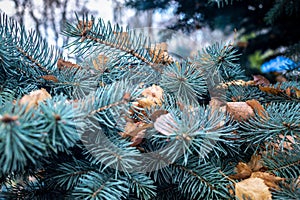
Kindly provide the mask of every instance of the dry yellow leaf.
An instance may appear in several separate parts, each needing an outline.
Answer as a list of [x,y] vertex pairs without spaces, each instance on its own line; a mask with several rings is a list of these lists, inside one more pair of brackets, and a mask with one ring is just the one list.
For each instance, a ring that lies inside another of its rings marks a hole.
[[251,175],[252,171],[250,167],[245,163],[241,162],[239,162],[236,167],[235,169],[236,173],[236,174],[228,176],[231,178],[234,179],[242,179],[249,178]]
[[134,122],[131,121],[127,122],[123,133],[122,131],[120,134],[123,137],[131,137],[131,141],[134,142],[130,145],[132,146],[136,146],[139,145],[142,141],[145,135],[145,133],[146,129],[154,127],[153,126],[153,124],[146,124],[142,122]]
[[254,172],[258,171],[264,167],[263,165],[263,161],[261,159],[261,155],[255,155],[255,154],[251,156],[251,159],[247,164],[252,171]]
[[74,69],[81,69],[81,66],[80,66],[69,61],[66,61],[61,58],[59,58],[57,62],[57,67],[59,70],[66,69],[71,69],[69,68]]
[[149,54],[152,58],[153,57],[154,62],[158,64],[158,63],[169,64],[174,62],[173,58],[168,54],[167,49],[167,43],[164,42],[160,43],[154,44],[156,45],[149,48]]
[[42,89],[33,91],[28,95],[25,95],[20,99],[19,104],[23,105],[27,105],[26,110],[27,111],[31,108],[37,106],[39,102],[43,101],[52,97],[51,96],[43,87]]
[[294,88],[296,95],[297,98],[300,98],[300,90],[295,87]]
[[268,187],[273,188],[279,190],[280,188],[277,184],[282,181],[284,180],[284,178],[278,177],[275,176],[266,172],[254,172],[251,174],[251,178],[260,178],[264,180],[264,182]]
[[245,199],[258,200],[271,200],[272,198],[271,191],[270,193],[269,189],[266,184],[265,184],[263,179],[259,178],[249,178],[235,184],[235,192],[237,199],[241,200]]
[[250,106],[245,102],[228,102],[226,105],[226,109],[229,114],[236,120],[241,121],[246,120],[253,116],[254,116],[254,112],[251,106]]
[[138,107],[145,108],[149,108],[156,105],[156,103],[150,99],[146,98],[141,98],[143,99],[138,100]]
[[259,89],[264,92],[267,93],[274,95],[284,94],[282,93],[284,92],[280,89],[272,87],[266,86],[265,87],[260,85],[259,84]]
[[253,172],[255,172],[261,170],[264,166],[263,167],[263,162],[261,159],[261,155],[255,155],[255,154],[251,156],[251,160],[247,163],[241,162],[238,163],[235,169],[236,173],[236,174],[230,176],[230,178],[235,179],[242,179],[249,178]]
[[260,85],[265,86],[270,85],[270,81],[268,79],[261,75],[254,75],[253,78],[255,80],[253,80],[255,83],[255,85]]
[[267,113],[263,107],[257,100],[253,99],[251,100],[247,100],[246,103],[260,116],[265,119],[267,118]]
[[155,130],[156,130],[162,134],[168,136],[173,134],[177,132],[175,131],[178,131],[177,123],[172,114],[168,113],[169,114],[163,114],[157,118],[155,122],[154,121],[154,126]]
[[148,108],[152,106],[157,105],[161,106],[162,105],[163,97],[163,90],[160,86],[154,85],[152,85],[152,86],[145,89],[142,93],[142,95],[145,97],[138,100],[139,105],[144,108]]
[[143,130],[139,132],[138,132],[136,136],[132,137],[131,141],[134,142],[129,146],[133,146],[134,147],[138,145],[142,142],[145,135],[145,129]]
[[58,78],[57,80],[56,76],[52,75],[46,75],[39,77],[47,81],[49,81],[58,82]]

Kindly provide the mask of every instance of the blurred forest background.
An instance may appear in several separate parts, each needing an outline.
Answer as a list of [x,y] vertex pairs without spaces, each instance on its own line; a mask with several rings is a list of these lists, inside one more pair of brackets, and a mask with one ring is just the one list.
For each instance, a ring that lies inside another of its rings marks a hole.
[[[74,20],[76,11],[80,15],[87,13],[121,25],[127,25],[131,28],[156,27],[161,29],[168,28],[178,32],[184,33],[190,39],[180,46],[189,47],[196,50],[200,49],[215,42],[222,42],[230,41],[237,46],[242,54],[241,61],[247,72],[252,74],[261,72],[260,67],[265,62],[280,55],[289,56],[295,63],[299,63],[300,35],[300,29],[299,25],[300,17],[300,0],[276,0],[272,1],[268,0],[155,0],[151,1],[147,0],[0,0],[0,9],[24,25],[28,29],[32,28],[42,35],[51,44],[61,48],[68,43],[68,38],[64,37],[60,34],[64,27],[65,22]],[[65,56],[69,56],[67,51]]]

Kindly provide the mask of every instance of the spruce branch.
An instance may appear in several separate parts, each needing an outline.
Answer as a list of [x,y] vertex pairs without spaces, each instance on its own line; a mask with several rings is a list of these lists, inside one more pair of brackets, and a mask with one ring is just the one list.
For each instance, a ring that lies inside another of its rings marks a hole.
[[120,177],[117,179],[113,178],[113,176],[110,172],[104,173],[98,172],[94,171],[96,172],[89,172],[89,173],[82,176],[79,180],[79,182],[72,192],[72,196],[77,199],[85,198],[86,199],[109,199],[116,200],[122,198],[126,198],[129,192],[129,186],[127,182],[126,177]]
[[229,196],[228,190],[226,187],[231,183],[219,172],[219,168],[213,165],[212,163],[208,162],[203,163],[198,161],[200,160],[196,157],[192,157],[189,162],[188,166],[177,165],[179,164],[173,164],[172,167],[174,169],[174,173],[175,177],[174,180],[182,190],[183,195],[187,198],[192,199],[211,199],[228,198]]
[[26,111],[26,106],[12,105],[9,101],[2,106],[0,113],[0,152],[1,174],[7,174],[11,173],[15,171],[18,172],[23,171],[25,166],[29,163],[36,164],[36,158],[45,154],[46,146],[44,142],[46,129],[39,117],[35,115],[33,115],[34,111],[33,109]]
[[[112,58],[119,61],[125,58],[128,63],[128,60],[133,61],[132,58],[139,61],[158,70],[156,65],[165,59],[159,60],[162,58],[156,55],[161,53],[160,47],[156,45],[153,50],[148,38],[143,35],[142,33],[138,34],[134,31],[129,31],[128,28],[125,30],[117,24],[118,25],[113,26],[108,22],[106,25],[101,18],[97,22],[92,15],[91,20],[87,15],[82,17],[81,21],[76,13],[77,24],[73,24],[67,23],[66,28],[63,32],[66,36],[73,37],[74,41],[68,45],[68,48],[75,46],[74,51],[80,55],[89,55],[95,51],[99,51],[105,54],[114,54],[115,56],[109,56]],[[117,55],[118,59],[114,58]],[[150,53],[153,51],[154,53]]]
[[272,152],[272,156],[277,148],[281,151],[288,150],[287,143],[292,143],[295,147],[295,148],[299,149],[299,134],[300,130],[299,121],[300,117],[299,115],[300,105],[295,102],[283,102],[279,103],[272,103],[267,107],[266,112],[268,113],[268,117],[262,117],[257,114],[254,118],[250,118],[249,121],[243,121],[240,125],[242,129],[240,130],[242,138],[242,141],[250,142],[248,146],[256,145],[256,149],[262,148]]
[[[39,35],[32,31],[27,34],[23,26],[18,25],[14,20],[8,18],[8,16],[1,12],[0,19],[0,32],[1,36],[7,40],[11,40],[13,50],[10,54],[13,60],[17,61],[18,60],[22,67],[21,69],[27,71],[26,68],[30,67],[37,66],[37,69],[35,68],[36,73],[45,74],[51,74],[54,69],[55,64],[58,57],[59,52],[52,47],[49,48],[45,40],[40,37]],[[12,66],[17,67],[17,64]]]

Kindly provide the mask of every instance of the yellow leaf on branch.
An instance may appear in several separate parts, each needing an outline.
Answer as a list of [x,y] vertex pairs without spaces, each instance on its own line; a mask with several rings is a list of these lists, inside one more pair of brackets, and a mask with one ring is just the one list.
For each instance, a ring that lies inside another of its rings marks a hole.
[[51,98],[51,95],[45,90],[47,89],[41,88],[43,89],[33,91],[28,94],[30,95],[25,95],[20,99],[19,104],[23,105],[27,105],[26,110],[27,111],[31,108],[35,107],[39,104],[38,103],[47,99]]
[[237,199],[242,200],[242,199],[261,200],[271,200],[272,198],[271,192],[269,191],[269,187],[265,184],[263,179],[259,178],[249,178],[235,184],[235,192]]

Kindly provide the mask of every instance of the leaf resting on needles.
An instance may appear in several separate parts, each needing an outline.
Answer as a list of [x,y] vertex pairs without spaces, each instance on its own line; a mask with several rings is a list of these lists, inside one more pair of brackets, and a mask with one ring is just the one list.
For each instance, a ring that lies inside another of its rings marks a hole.
[[249,119],[249,118],[254,116],[255,112],[260,116],[263,118],[267,118],[267,114],[264,108],[263,107],[257,100],[253,99],[245,102],[228,102],[226,105],[226,109],[229,114],[236,120],[241,121]]
[[42,89],[33,91],[28,95],[25,95],[20,99],[19,104],[23,105],[27,105],[26,110],[27,111],[31,108],[37,106],[39,102],[43,101],[49,98],[51,98],[51,96],[43,87]]
[[226,105],[226,109],[229,114],[236,120],[241,121],[249,119],[249,118],[254,116],[254,112],[251,106],[250,106],[245,102],[228,102]]
[[281,189],[280,188],[278,185],[278,183],[284,180],[284,178],[278,177],[275,176],[269,173],[263,172],[254,172],[251,174],[251,178],[260,178],[264,180],[264,182],[268,187],[273,188],[277,190]]
[[249,178],[247,179],[242,181],[235,184],[235,192],[237,199],[241,200],[245,199],[258,200],[271,200],[272,198],[271,191],[270,193],[269,189],[266,184],[265,184],[263,179],[259,178]]
[[246,102],[257,114],[263,118],[266,118],[267,116],[267,114],[264,108],[263,107],[257,100],[253,99],[251,100],[246,101]]
[[176,132],[179,129],[175,126],[177,125],[174,118],[173,117],[169,112],[168,114],[164,114],[157,118],[155,122],[154,123],[154,128],[159,132],[167,136],[172,134]]
[[235,170],[236,172],[236,174],[230,176],[230,178],[235,179],[243,179],[248,178],[251,176],[252,172],[255,172],[260,170],[264,167],[262,163],[261,156],[259,155],[255,155],[255,154],[251,156],[251,160],[247,163],[241,162],[238,163]]
[[253,77],[255,84],[256,85],[260,85],[265,86],[270,85],[270,83],[268,79],[261,75],[254,75]]

